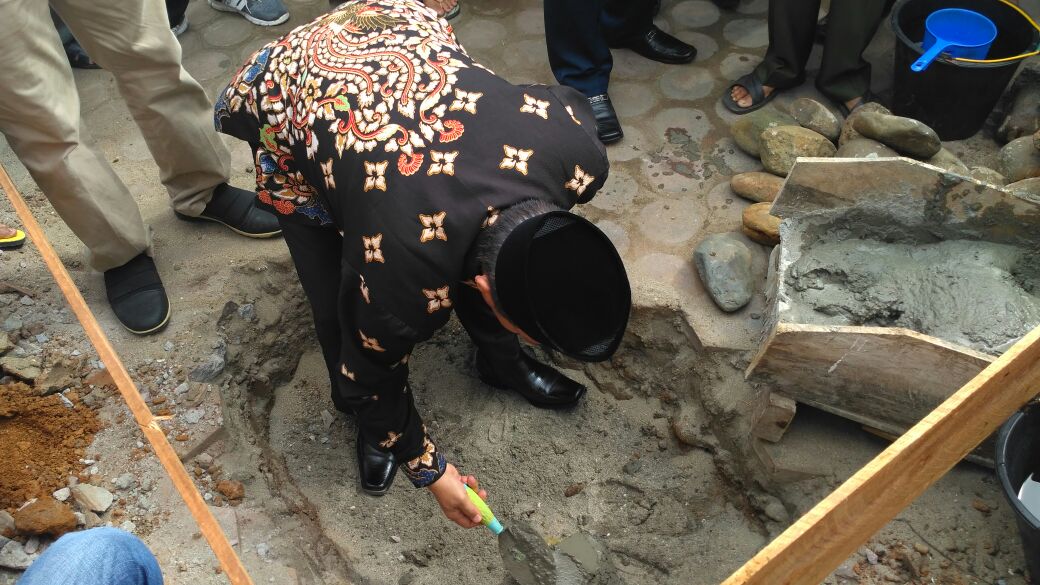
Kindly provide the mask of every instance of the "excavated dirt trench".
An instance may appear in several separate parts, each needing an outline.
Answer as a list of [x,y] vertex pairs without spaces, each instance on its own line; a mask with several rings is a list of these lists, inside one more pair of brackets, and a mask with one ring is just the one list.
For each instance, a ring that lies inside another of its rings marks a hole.
[[[507,526],[510,518],[525,518],[553,543],[581,529],[596,535],[611,550],[625,583],[717,584],[882,447],[845,422],[811,413],[804,432],[792,432],[772,455],[796,463],[785,475],[764,468],[748,441],[751,410],[760,389],[743,380],[748,354],[701,349],[675,307],[636,307],[624,345],[611,362],[591,366],[558,359],[555,365],[591,387],[586,400],[571,412],[535,410],[517,396],[482,385],[471,366],[472,344],[456,321],[418,349],[411,360],[411,378],[420,413],[443,450],[463,472],[476,474],[490,493],[490,503]],[[444,519],[430,494],[413,489],[402,476],[385,498],[370,498],[356,486],[355,421],[335,413],[328,392],[328,380],[310,324],[310,311],[288,263],[266,262],[241,269],[250,277],[233,279],[232,298],[255,304],[256,321],[222,318],[217,326],[227,345],[228,371],[232,376],[223,404],[232,452],[252,453],[262,491],[279,495],[287,509],[309,519],[307,529],[293,535],[309,569],[300,573],[302,583],[511,583],[501,567],[494,538],[485,530],[462,531]],[[934,583],[983,583],[1022,566],[1010,519],[987,472],[968,467],[937,486],[940,495],[918,515],[912,508],[875,540],[877,550],[910,551],[891,563],[891,573],[912,577],[924,561],[926,574],[958,576]],[[940,547],[945,567],[926,565],[935,554],[911,548],[917,540],[954,543]],[[981,519],[971,497],[983,497],[991,507]],[[853,581],[866,584],[886,582],[882,563],[876,580]],[[957,511],[943,508],[953,498]],[[867,563],[857,555],[849,563]]]

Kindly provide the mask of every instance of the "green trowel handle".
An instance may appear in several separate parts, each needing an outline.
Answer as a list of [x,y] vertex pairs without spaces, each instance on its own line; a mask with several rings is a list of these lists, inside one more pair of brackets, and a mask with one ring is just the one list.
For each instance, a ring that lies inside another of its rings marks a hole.
[[480,512],[482,520],[481,523],[486,526],[496,535],[500,534],[504,529],[500,522],[496,519],[493,513],[484,500],[474,491],[467,485],[465,487],[467,495],[473,504],[477,507]]

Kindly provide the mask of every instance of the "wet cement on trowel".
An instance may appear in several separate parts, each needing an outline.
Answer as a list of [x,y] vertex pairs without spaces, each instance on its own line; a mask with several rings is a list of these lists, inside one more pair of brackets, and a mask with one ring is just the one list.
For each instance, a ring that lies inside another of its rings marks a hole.
[[623,585],[607,547],[587,532],[580,531],[564,539],[554,548],[550,548],[542,536],[528,523],[513,519],[506,530],[500,536],[499,546],[504,566],[508,572],[519,585]]
[[890,243],[869,239],[850,239],[833,242],[823,238],[804,249],[800,258],[791,265],[785,277],[791,297],[791,316],[795,321],[825,324],[890,326],[904,327],[992,354],[1001,353],[1040,322],[1040,288],[1035,255],[1015,246],[978,241],[953,240],[924,244]]

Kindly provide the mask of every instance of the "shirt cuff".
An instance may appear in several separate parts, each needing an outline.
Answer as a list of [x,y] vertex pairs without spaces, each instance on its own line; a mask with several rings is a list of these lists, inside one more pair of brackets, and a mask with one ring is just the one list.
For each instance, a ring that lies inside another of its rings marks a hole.
[[438,480],[444,473],[447,464],[443,455],[436,450],[436,446],[427,435],[423,443],[423,454],[405,463],[401,468],[416,488],[428,487]]

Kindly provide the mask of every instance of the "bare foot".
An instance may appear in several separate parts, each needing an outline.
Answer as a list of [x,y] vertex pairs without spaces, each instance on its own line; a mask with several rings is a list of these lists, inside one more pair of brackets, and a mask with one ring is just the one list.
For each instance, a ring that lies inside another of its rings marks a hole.
[[457,0],[423,0],[423,2],[426,6],[431,8],[436,11],[436,12],[439,17],[443,17],[457,5]]
[[[731,97],[741,108],[749,108],[753,103],[753,99],[745,87],[738,85],[734,85],[731,90]],[[772,86],[763,85],[763,93],[764,97],[768,97],[774,90]]]
[[17,232],[15,229],[2,224],[0,224],[0,239],[4,239],[9,238],[15,236]]
[[851,99],[845,102],[844,103],[846,107],[850,113],[857,107],[862,104],[863,100],[862,96]]

